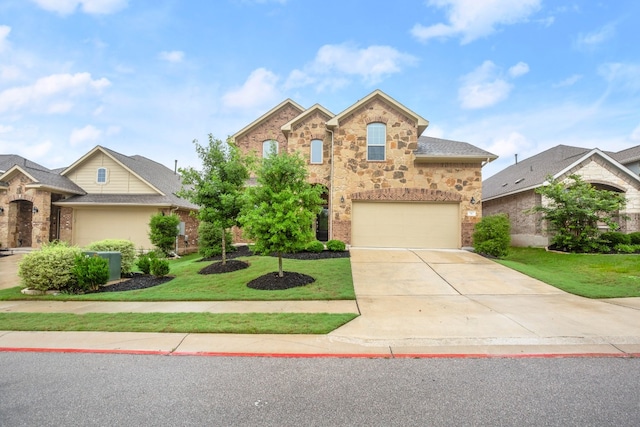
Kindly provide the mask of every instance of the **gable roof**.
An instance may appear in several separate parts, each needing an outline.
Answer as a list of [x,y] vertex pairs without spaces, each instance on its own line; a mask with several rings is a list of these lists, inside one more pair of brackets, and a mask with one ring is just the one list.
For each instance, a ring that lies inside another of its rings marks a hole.
[[292,129],[296,125],[312,114],[317,111],[325,115],[326,117],[331,118],[335,116],[333,113],[319,104],[314,104],[313,106],[306,110],[301,113],[297,116],[281,127],[282,132],[287,136]]
[[608,153],[597,149],[589,149],[581,147],[559,145],[512,165],[483,181],[483,200],[488,200],[536,188],[544,184],[548,175],[558,178],[580,163],[592,156],[599,156],[633,179],[640,182],[639,178],[614,158],[617,153]]
[[416,113],[406,107],[377,88],[376,90],[371,93],[332,118],[326,123],[327,127],[334,128],[339,126],[340,120],[348,116],[356,110],[370,101],[377,98],[382,99],[401,111],[415,121],[418,131],[418,136],[420,136],[429,125],[428,121]]
[[20,156],[11,154],[9,155],[0,155],[0,183],[9,180],[15,173],[22,173],[34,182],[27,185],[27,188],[43,188],[63,193],[72,194],[85,194],[84,190],[67,178],[61,176],[56,172]]
[[416,157],[416,161],[429,162],[457,162],[461,163],[476,162],[480,161],[485,164],[497,159],[497,155],[488,152],[468,143],[425,136],[418,137],[418,146],[414,153]]
[[635,162],[640,160],[640,145],[623,150],[616,153],[612,153],[610,156],[622,164],[626,165],[630,163]]
[[67,174],[96,152],[101,151],[158,192],[157,195],[106,194],[100,195],[87,195],[72,197],[56,203],[57,204],[139,204],[165,206],[177,206],[192,209],[198,209],[197,205],[179,197],[175,194],[182,188],[182,180],[180,175],[163,165],[140,155],[127,156],[102,146],[96,147],[63,171],[62,176]]
[[253,129],[267,119],[276,112],[285,107],[290,106],[295,109],[300,113],[304,112],[306,110],[304,108],[292,100],[288,98],[262,115],[258,118],[230,137],[234,140],[236,140]]

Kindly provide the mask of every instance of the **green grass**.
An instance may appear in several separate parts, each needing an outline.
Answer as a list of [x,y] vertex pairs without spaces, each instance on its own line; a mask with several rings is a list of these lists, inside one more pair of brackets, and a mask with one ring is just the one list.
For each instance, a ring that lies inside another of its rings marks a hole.
[[511,248],[508,256],[497,262],[570,293],[590,298],[607,298],[636,297],[640,296],[640,255],[569,254],[550,252],[537,248]]
[[23,331],[87,331],[132,332],[189,333],[276,334],[326,334],[348,322],[358,315],[349,313],[339,314],[317,313],[253,313],[239,314],[235,313],[225,314],[199,313],[100,313],[75,314],[63,313],[0,313],[0,324],[2,330]]
[[195,301],[268,300],[351,300],[356,298],[353,287],[350,262],[348,258],[316,260],[303,260],[283,259],[283,267],[285,271],[299,272],[313,277],[317,280],[309,285],[285,290],[273,291],[256,290],[246,287],[247,283],[260,276],[278,270],[278,258],[265,256],[254,256],[239,258],[249,263],[249,268],[230,273],[202,275],[197,272],[211,263],[199,262],[200,256],[195,254],[171,261],[171,275],[176,277],[169,282],[155,287],[135,291],[99,293],[83,295],[27,296],[20,293],[21,287],[16,287],[0,291],[0,300],[76,300],[99,301]]

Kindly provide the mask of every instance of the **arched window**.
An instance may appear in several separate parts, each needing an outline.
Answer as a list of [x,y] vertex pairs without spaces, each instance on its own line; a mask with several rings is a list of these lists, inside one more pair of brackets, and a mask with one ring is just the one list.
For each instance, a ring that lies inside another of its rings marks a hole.
[[367,125],[367,160],[372,161],[385,161],[386,135],[386,125],[383,123],[371,123]]
[[97,169],[96,182],[99,184],[103,184],[107,183],[107,169],[103,167],[101,167]]
[[311,141],[310,164],[323,164],[323,141],[319,139],[315,139]]
[[277,154],[278,152],[278,145],[277,141],[273,140],[265,140],[263,143],[263,158],[268,158],[272,154]]

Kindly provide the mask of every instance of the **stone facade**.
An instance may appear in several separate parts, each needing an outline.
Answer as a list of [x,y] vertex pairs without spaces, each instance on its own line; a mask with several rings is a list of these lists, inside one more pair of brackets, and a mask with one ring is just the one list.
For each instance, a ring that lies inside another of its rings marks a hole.
[[[351,243],[351,228],[352,200],[359,200],[452,202],[460,204],[461,241],[463,246],[471,246],[474,226],[482,217],[481,206],[470,201],[481,200],[482,184],[481,163],[438,163],[417,161],[414,152],[417,148],[419,134],[418,125],[403,109],[381,97],[373,97],[342,117],[336,126],[326,124],[331,118],[319,111],[311,112],[298,122],[294,121],[284,141],[273,132],[292,121],[295,109],[289,108],[265,116],[263,121],[241,132],[236,142],[243,152],[261,151],[262,143],[267,138],[277,139],[280,145],[290,152],[298,151],[309,160],[311,139],[323,139],[323,164],[308,164],[309,181],[327,186],[330,217],[329,238]],[[367,159],[367,125],[374,122],[386,124],[386,140],[385,157],[384,161],[371,161]]]
[[541,196],[536,194],[534,190],[519,193],[488,201],[482,203],[483,215],[488,216],[503,213],[507,215],[510,221],[511,227],[511,245],[516,246],[528,247],[526,246],[541,247],[549,246],[549,236],[546,229],[546,225],[541,218],[541,214],[531,214],[526,212],[536,206],[541,204]]

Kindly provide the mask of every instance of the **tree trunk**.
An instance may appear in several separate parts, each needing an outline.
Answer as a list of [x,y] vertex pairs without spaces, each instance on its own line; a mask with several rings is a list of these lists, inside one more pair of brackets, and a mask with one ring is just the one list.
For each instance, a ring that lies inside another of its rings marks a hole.
[[225,238],[226,231],[223,227],[222,230],[222,265],[226,265],[226,236]]
[[279,272],[278,277],[282,278],[284,276],[283,274],[282,259],[282,255],[279,251],[278,253],[279,267]]

